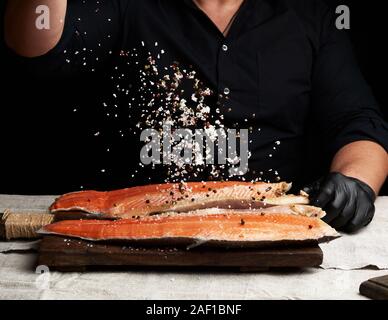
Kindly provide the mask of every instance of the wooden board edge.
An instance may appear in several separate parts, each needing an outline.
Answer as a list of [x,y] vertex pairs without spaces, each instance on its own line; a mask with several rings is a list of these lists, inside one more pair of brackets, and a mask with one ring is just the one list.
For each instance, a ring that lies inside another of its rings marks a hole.
[[360,294],[371,299],[376,300],[388,300],[388,288],[373,281],[367,280],[361,284],[359,290]]
[[323,252],[319,246],[304,248],[287,248],[260,250],[247,249],[243,251],[237,250],[220,251],[215,249],[209,251],[202,249],[189,251],[182,249],[175,251],[162,250],[160,253],[157,248],[148,248],[144,251],[121,251],[119,246],[110,245],[101,247],[81,240],[73,240],[69,242],[64,238],[49,236],[45,236],[41,242],[38,264],[57,269],[80,269],[92,267],[129,267],[168,267],[191,268],[203,267],[214,268],[238,268],[243,272],[272,268],[297,268],[318,267],[323,262]]

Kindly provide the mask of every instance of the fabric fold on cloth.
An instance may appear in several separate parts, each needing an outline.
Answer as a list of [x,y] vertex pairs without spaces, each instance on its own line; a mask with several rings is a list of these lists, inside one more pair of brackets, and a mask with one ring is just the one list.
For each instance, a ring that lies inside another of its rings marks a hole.
[[340,238],[325,244],[320,244],[324,254],[324,260],[321,267],[325,269],[330,269],[351,270],[367,268],[375,268],[383,270],[388,269],[388,197],[379,197],[376,202],[376,210],[374,219],[370,225],[354,234],[345,234]]
[[27,211],[27,210],[32,212],[35,211],[39,212],[40,211],[48,210],[49,206],[53,203],[57,196],[49,195],[42,196],[28,195],[0,195],[0,213],[2,213],[6,210]]
[[293,271],[262,272],[254,273],[194,272],[190,271],[182,272],[167,272],[146,271],[66,273],[54,272],[37,265],[36,254],[0,254],[0,300],[13,299],[74,299],[78,300],[91,299],[109,300],[114,299],[161,299],[206,300],[219,299],[231,300],[260,299],[291,299],[295,300],[304,299],[367,299],[359,294],[359,287],[361,283],[371,278],[385,275],[387,271],[365,270],[346,271],[340,270],[306,269]]
[[26,251],[38,251],[39,247],[39,244],[40,240],[36,240],[34,241],[0,241],[0,253],[3,253],[18,252],[22,253]]

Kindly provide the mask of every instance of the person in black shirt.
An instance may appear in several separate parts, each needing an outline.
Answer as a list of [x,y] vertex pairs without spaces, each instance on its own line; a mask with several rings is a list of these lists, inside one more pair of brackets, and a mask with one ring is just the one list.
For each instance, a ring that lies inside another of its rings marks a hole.
[[[55,0],[14,0],[8,2],[5,20],[5,38],[9,48],[18,55],[22,65],[42,73],[76,77],[86,73],[104,76],[110,81],[109,93],[103,97],[95,110],[84,112],[84,120],[101,117],[101,125],[112,124],[106,131],[97,130],[92,134],[105,142],[117,139],[109,134],[115,126],[122,137],[131,132],[133,148],[140,153],[139,128],[160,127],[163,120],[179,115],[177,125],[188,124],[193,128],[208,128],[222,124],[227,128],[249,129],[249,170],[243,178],[269,181],[290,180],[310,194],[313,204],[324,208],[328,214],[325,219],[336,228],[354,232],[367,224],[373,219],[375,198],[386,178],[388,170],[388,125],[381,117],[378,106],[355,61],[348,38],[335,27],[335,14],[321,0],[138,0],[71,1]],[[313,147],[319,149],[321,157],[330,161],[329,173],[315,182],[303,180],[308,161],[316,161],[309,156]],[[37,15],[36,7],[44,5],[50,9],[50,29],[36,28]],[[205,169],[199,174],[191,173],[193,178],[204,179]],[[144,184],[152,180],[141,174]],[[123,150],[119,151],[113,158],[120,159]],[[101,144],[109,152],[109,146]],[[221,178],[218,172],[213,178]]]

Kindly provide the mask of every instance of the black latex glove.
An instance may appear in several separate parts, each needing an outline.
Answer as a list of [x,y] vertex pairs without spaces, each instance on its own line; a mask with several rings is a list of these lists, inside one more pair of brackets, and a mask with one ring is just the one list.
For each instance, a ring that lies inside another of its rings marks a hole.
[[354,232],[369,224],[372,220],[374,215],[375,209],[374,203],[376,196],[373,190],[365,183],[357,179],[345,176],[339,173],[330,173],[329,175],[302,189],[310,195],[310,204],[319,207],[326,211],[327,215],[322,219],[338,230],[342,230],[346,232]]

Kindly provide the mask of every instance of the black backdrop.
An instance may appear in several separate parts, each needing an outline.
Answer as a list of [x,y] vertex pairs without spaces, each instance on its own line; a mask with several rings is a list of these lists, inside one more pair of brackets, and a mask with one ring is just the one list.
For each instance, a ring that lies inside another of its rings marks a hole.
[[[80,90],[88,92],[93,96],[98,89],[98,84],[93,83],[93,79],[77,79],[71,83],[58,79],[50,79],[38,78],[23,71],[17,70],[5,54],[3,38],[3,23],[1,20],[0,29],[1,70],[0,135],[0,193],[23,193],[28,194],[61,193],[79,189],[75,177],[84,175],[82,171],[78,172],[74,163],[78,161],[88,162],[92,167],[96,159],[88,158],[88,148],[75,149],[72,153],[62,149],[64,139],[68,140],[77,139],[72,129],[73,123],[66,115],[60,111],[62,106],[69,104],[69,97],[80,94]],[[383,7],[384,1],[336,0],[327,0],[328,4],[334,7],[340,4],[345,4],[349,6],[351,11],[351,28],[350,33],[362,72],[375,93],[385,116],[388,120],[388,96],[385,75],[388,70],[387,65],[386,33],[388,24],[385,11]],[[2,18],[5,1],[1,1],[1,16]],[[388,189],[386,184],[383,193],[388,195]]]

